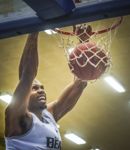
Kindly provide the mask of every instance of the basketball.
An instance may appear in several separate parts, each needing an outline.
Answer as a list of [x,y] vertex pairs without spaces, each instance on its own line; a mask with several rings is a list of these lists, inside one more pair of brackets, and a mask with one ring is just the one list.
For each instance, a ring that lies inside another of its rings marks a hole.
[[109,58],[106,54],[104,50],[103,50],[94,43],[92,42],[85,42],[87,43],[82,43],[77,45],[69,54],[69,66],[72,73],[82,80],[93,80],[97,79],[104,73],[106,69],[109,65]]

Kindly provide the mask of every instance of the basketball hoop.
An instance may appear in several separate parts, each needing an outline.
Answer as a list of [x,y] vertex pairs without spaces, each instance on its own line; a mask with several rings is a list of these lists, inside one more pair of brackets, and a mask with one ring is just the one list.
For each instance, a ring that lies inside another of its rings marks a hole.
[[[120,17],[118,21],[117,19],[117,22],[110,27],[103,29],[102,29],[98,31],[92,31],[90,35],[89,36],[93,35],[97,34],[95,35],[105,33],[111,31],[115,29],[122,23],[123,19],[123,17]],[[75,28],[77,28],[75,24],[73,27],[73,32],[64,31],[64,30],[56,28],[55,31],[61,34],[66,35],[75,36],[76,35],[74,27]],[[82,24],[79,26],[84,26],[84,30],[86,26],[87,29],[86,24]]]
[[[93,80],[98,78],[110,67],[111,63],[110,51],[110,47],[115,36],[117,30],[123,19],[123,17],[118,17],[120,18],[106,20],[101,23],[98,21],[100,23],[94,22],[89,25],[87,24],[73,25],[72,27],[68,27],[63,29],[55,29],[59,36],[59,40],[60,46],[64,48],[67,57],[68,63],[72,73],[83,80]],[[90,57],[88,53],[92,54]],[[105,62],[104,60],[105,57]],[[83,59],[82,61],[80,60]]]

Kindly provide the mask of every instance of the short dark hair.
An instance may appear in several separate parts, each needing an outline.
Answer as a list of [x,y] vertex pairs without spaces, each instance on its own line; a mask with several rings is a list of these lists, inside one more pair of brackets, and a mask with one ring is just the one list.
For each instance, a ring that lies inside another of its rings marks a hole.
[[34,79],[32,84],[41,84],[41,82],[39,80],[35,79]]

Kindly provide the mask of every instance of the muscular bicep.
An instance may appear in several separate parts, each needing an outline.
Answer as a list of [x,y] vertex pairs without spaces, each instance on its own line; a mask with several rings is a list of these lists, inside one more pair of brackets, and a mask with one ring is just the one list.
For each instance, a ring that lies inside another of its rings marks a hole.
[[54,112],[55,106],[57,102],[58,101],[52,101],[54,102],[49,102],[51,103],[47,104],[47,110],[52,114],[55,119],[56,119],[54,115]]
[[32,81],[31,81],[27,79],[21,79],[18,84],[15,90],[13,95],[12,100],[9,106],[10,108],[15,110],[17,116],[17,112],[21,113],[20,114],[20,116],[23,112],[24,114],[26,110],[27,112],[28,103],[30,95],[32,85]]

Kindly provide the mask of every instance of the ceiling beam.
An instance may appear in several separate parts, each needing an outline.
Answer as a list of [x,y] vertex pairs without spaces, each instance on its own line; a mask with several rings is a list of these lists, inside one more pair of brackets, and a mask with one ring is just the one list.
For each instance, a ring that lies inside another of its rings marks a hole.
[[[0,38],[4,38],[33,32],[37,31],[41,31],[46,29],[50,29],[61,27],[69,26],[74,24],[79,23],[89,22],[102,19],[116,17],[120,16],[129,15],[130,13],[130,0],[124,0],[126,1],[118,0],[110,0],[106,1],[98,3],[92,3],[88,5],[79,5],[70,13],[61,17],[56,18],[52,19],[42,19],[42,17],[36,16],[32,17],[34,16],[25,19],[21,19],[14,21],[0,23]],[[38,12],[37,15],[39,15]]]

